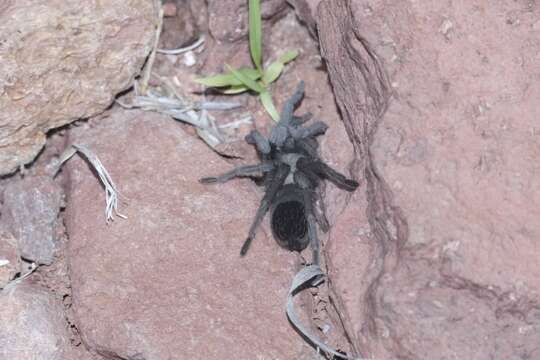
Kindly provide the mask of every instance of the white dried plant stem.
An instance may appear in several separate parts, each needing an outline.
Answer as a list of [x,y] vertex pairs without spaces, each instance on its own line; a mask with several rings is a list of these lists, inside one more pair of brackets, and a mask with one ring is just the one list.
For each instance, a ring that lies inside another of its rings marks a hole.
[[307,288],[310,286],[317,286],[324,281],[324,274],[318,265],[310,265],[305,267],[297,273],[293,279],[291,287],[288,293],[287,299],[286,312],[289,319],[293,326],[316,346],[318,354],[321,351],[329,355],[334,355],[341,359],[356,360],[367,360],[369,359],[355,358],[341,354],[326,344],[317,337],[309,332],[306,327],[302,325],[300,319],[296,313],[294,307],[294,296],[301,292],[301,288]]
[[157,49],[156,52],[160,54],[171,55],[179,55],[195,49],[202,45],[205,41],[205,37],[201,36],[199,39],[192,44],[188,46],[180,48],[174,49]]
[[63,164],[73,156],[77,151],[84,156],[95,170],[105,189],[106,195],[106,205],[105,210],[106,222],[108,223],[113,220],[115,215],[125,219],[128,217],[118,212],[119,192],[115,184],[110,175],[98,157],[90,150],[86,146],[75,144],[67,148],[60,156],[56,163],[54,163],[52,167],[53,169],[52,174],[54,177]]
[[203,101],[195,104],[194,103],[194,107],[195,109],[204,110],[230,110],[235,109],[240,107],[241,105],[240,103],[232,102],[221,102],[207,101]]
[[249,116],[246,116],[237,120],[233,121],[220,125],[219,126],[220,129],[231,128],[237,128],[241,125],[244,124],[248,124],[248,125],[253,123],[253,118],[251,115],[247,115]]
[[58,172],[61,168],[63,164],[73,156],[77,151],[76,149],[71,146],[64,150],[64,151],[60,156],[58,159],[53,159],[49,165],[47,166],[52,177],[55,177]]
[[218,127],[214,118],[206,111],[207,109],[218,110],[229,110],[242,106],[238,103],[224,102],[212,102],[206,101],[195,103],[188,101],[181,96],[169,79],[163,78],[156,75],[162,84],[165,94],[161,94],[148,89],[144,95],[135,94],[130,105],[117,100],[117,103],[124,108],[139,108],[146,111],[153,111],[167,115],[196,127],[197,133],[209,146],[215,149],[217,145],[225,142],[225,136]]
[[119,193],[115,184],[110,175],[97,156],[85,146],[73,144],[72,146],[78,151],[83,154],[92,165],[97,173],[106,191],[106,206],[105,213],[107,222],[114,220],[114,215],[126,219],[127,217],[119,212],[118,209]]
[[11,288],[20,283],[25,279],[31,275],[38,267],[38,266],[35,262],[31,262],[29,270],[21,276],[9,282],[2,290],[5,291]]
[[174,81],[161,77],[159,78],[167,92],[171,94],[182,103],[185,104],[183,108],[169,109],[163,112],[176,119],[186,122],[195,126],[198,134],[210,147],[214,148],[219,144],[224,142],[224,136],[217,126],[214,118],[204,110],[208,109],[227,110],[233,109],[241,106],[242,104],[226,102],[209,102],[205,101],[201,103],[195,104],[185,100],[177,90]]
[[223,143],[223,139],[220,133],[217,129],[213,120],[213,119],[209,120],[209,116],[206,111],[207,110],[202,110],[200,115],[198,121],[201,126],[197,126],[196,130],[198,135],[210,146],[214,148],[221,143]]

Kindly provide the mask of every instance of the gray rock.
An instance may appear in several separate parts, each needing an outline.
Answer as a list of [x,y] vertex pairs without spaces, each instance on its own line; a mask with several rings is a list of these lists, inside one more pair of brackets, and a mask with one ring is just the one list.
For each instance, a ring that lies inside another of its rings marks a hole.
[[57,224],[60,208],[63,204],[63,190],[48,176],[33,176],[8,184],[4,192],[4,203],[1,223],[14,235],[18,242],[20,255],[26,259],[41,264],[51,264],[54,258],[57,239]]
[[0,291],[0,359],[19,360],[63,360],[74,359],[66,327],[61,304],[56,301],[52,295],[43,289],[23,283]]
[[152,0],[117,1],[107,0],[98,2],[51,0],[6,0],[0,6],[0,74],[0,109],[0,175],[12,172],[21,165],[32,161],[45,142],[45,134],[48,130],[101,112],[108,107],[117,93],[129,87],[142,66],[152,44],[157,16]]
[[16,274],[20,272],[20,259],[17,242],[13,235],[3,228],[3,227],[0,223],[0,290],[13,279]]

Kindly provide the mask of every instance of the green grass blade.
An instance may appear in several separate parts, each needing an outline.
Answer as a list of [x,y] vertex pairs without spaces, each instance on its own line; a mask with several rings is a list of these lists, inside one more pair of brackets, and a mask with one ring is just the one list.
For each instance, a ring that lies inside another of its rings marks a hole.
[[258,80],[261,76],[260,72],[256,69],[250,68],[241,68],[235,70],[253,80]]
[[276,80],[280,75],[283,70],[284,66],[283,62],[275,61],[267,67],[264,71],[263,77],[262,78],[262,82],[267,85],[270,84]]
[[222,74],[201,78],[195,79],[196,82],[204,85],[208,87],[219,87],[230,86],[234,85],[239,82],[237,78],[231,73],[227,74]]
[[[222,74],[196,79],[195,81],[208,87],[221,87],[242,85],[243,83],[231,72],[226,74]],[[256,69],[248,68],[243,68],[236,70],[253,80],[257,80],[261,77],[260,73]]]
[[280,56],[278,60],[269,65],[264,71],[262,79],[262,82],[267,85],[275,81],[281,74],[284,68],[285,64],[293,60],[298,56],[298,52],[295,50],[291,50]]
[[255,80],[251,79],[250,77],[239,71],[231,68],[231,67],[227,65],[228,68],[235,77],[243,84],[252,90],[261,93],[266,91],[266,89],[260,84]]
[[249,88],[242,84],[240,85],[236,85],[222,90],[221,93],[229,95],[238,94],[246,91],[250,89]]
[[263,106],[267,112],[272,118],[274,121],[278,122],[279,120],[279,114],[275,106],[274,105],[271,95],[268,91],[264,91],[260,93],[260,99]]
[[262,69],[261,65],[262,61],[262,32],[261,15],[260,0],[249,0],[249,38],[250,50],[253,62],[260,73],[262,73]]
[[289,50],[291,51],[288,51],[284,54],[279,57],[278,61],[284,64],[285,64],[295,59],[298,55],[298,51],[294,50]]

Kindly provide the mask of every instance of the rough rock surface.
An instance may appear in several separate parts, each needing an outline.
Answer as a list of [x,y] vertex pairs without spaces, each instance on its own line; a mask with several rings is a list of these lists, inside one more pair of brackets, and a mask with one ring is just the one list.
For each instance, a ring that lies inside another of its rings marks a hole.
[[13,234],[17,240],[20,255],[26,259],[41,264],[52,264],[58,239],[57,229],[58,214],[63,203],[63,191],[59,185],[55,183],[50,176],[38,176],[26,177],[20,181],[9,183],[4,192],[4,204],[0,220],[3,226]]
[[[275,59],[288,50],[298,50],[299,56],[287,65],[279,80],[272,85],[272,92],[275,104],[279,108],[288,99],[301,79],[306,82],[306,94],[297,113],[312,112],[315,120],[321,120],[330,125],[327,133],[319,138],[321,157],[333,167],[347,174],[357,176],[349,171],[354,158],[354,151],[343,125],[332,94],[332,90],[320,56],[317,42],[310,38],[309,31],[299,23],[293,11],[288,11],[285,16],[281,17],[265,30],[264,50],[266,62]],[[244,117],[249,113],[254,119],[253,124],[242,125],[229,134],[239,141],[227,144],[230,153],[243,158],[242,163],[249,163],[257,161],[253,147],[245,143],[243,139],[253,126],[266,135],[274,124],[262,107],[258,98],[248,94],[233,97],[235,101],[239,101],[246,106],[238,111],[219,114],[219,123],[224,125],[234,121],[234,117]],[[328,304],[326,289],[321,289],[315,298],[308,293],[303,297],[306,320],[316,318],[312,328],[322,327],[327,332],[318,334],[334,346],[344,349],[347,345],[339,317],[335,312],[332,303],[325,307],[320,305],[324,303]],[[205,49],[201,56],[206,58],[201,74],[218,73],[226,62],[234,67],[251,66],[247,41],[243,40],[233,44],[214,42],[205,44]],[[339,189],[331,184],[326,184],[323,189],[327,214],[331,225],[340,220],[342,212],[352,195]],[[339,243],[344,235],[350,235],[331,230],[330,241],[326,235],[320,232],[319,237],[324,244]],[[355,201],[365,205],[364,192],[360,188],[355,195]],[[354,224],[358,222],[356,217],[352,214],[346,218]],[[182,69],[178,69],[178,78],[185,78]]]
[[317,24],[315,19],[316,17],[317,7],[321,0],[286,0],[290,5],[294,7],[296,14],[298,18],[306,27],[309,31],[310,35],[316,38],[317,36],[316,31]]
[[64,360],[77,358],[72,351],[63,315],[62,305],[56,301],[52,295],[45,290],[36,286],[27,285],[23,283],[15,286],[11,286],[0,292],[0,359],[21,360]]
[[168,1],[164,2],[163,6],[164,14],[162,31],[160,35],[159,48],[164,49],[174,49],[188,45],[196,40],[199,35],[199,31],[196,18],[193,13],[189,1],[181,0]]
[[[219,41],[234,42],[247,36],[248,30],[248,2],[243,0],[231,0],[227,1],[219,0],[208,0],[209,29],[212,36]],[[261,13],[264,20],[272,17],[277,14],[286,10],[287,5],[285,0],[263,0],[261,3]]]
[[[352,1],[344,2],[322,1],[317,18],[322,51],[347,129],[361,158],[360,165],[365,175],[368,205],[365,211],[370,227],[328,250],[333,283],[352,346],[358,354],[374,359],[446,359],[539,358],[540,311],[539,248],[535,243],[539,233],[539,169],[534,164],[539,155],[537,122],[540,87],[532,74],[538,73],[538,7],[532,2],[497,2],[487,5],[480,1],[449,3],[426,0],[419,2]],[[336,232],[351,227],[337,223]]]
[[261,196],[249,180],[240,180],[217,186],[202,185],[197,181],[201,177],[226,171],[231,165],[222,160],[201,141],[182,130],[182,126],[169,118],[155,114],[114,109],[109,118],[89,123],[88,129],[78,129],[71,135],[72,141],[85,144],[99,156],[123,194],[130,202],[119,209],[128,216],[127,220],[118,219],[109,226],[105,225],[103,190],[84,161],[74,158],[69,163],[70,188],[66,219],[70,239],[69,252],[75,319],[84,342],[92,349],[109,358],[173,359],[180,358],[217,359],[296,358],[306,349],[303,341],[288,324],[284,314],[285,296],[294,271],[294,255],[280,248],[261,231],[246,258],[240,258],[239,251]]
[[12,172],[19,166],[31,162],[45,143],[45,133],[50,129],[64,125],[77,119],[91,116],[107,108],[116,94],[130,86],[134,77],[140,69],[152,45],[157,14],[151,0],[118,1],[6,0],[0,6],[0,102],[0,175]]
[[13,279],[16,274],[20,272],[20,258],[16,240],[10,232],[9,232],[0,225],[0,290]]

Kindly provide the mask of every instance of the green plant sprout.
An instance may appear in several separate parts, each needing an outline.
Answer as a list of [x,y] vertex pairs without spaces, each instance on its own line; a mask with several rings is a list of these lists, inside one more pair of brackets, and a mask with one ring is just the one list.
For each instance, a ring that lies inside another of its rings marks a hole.
[[279,121],[279,114],[273,102],[269,89],[269,85],[278,79],[283,71],[285,64],[295,59],[299,53],[295,50],[289,50],[265,68],[262,67],[262,26],[260,0],[249,0],[249,43],[251,58],[255,68],[244,68],[234,69],[227,65],[226,66],[228,73],[197,79],[196,81],[208,87],[218,88],[225,94],[237,94],[250,90],[258,93],[261,102],[267,112],[275,122]]

